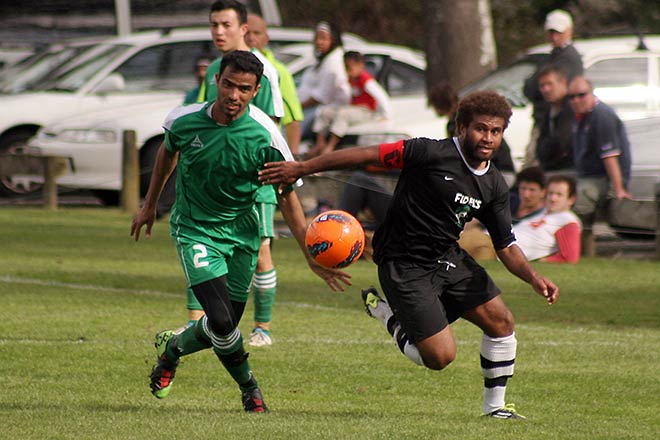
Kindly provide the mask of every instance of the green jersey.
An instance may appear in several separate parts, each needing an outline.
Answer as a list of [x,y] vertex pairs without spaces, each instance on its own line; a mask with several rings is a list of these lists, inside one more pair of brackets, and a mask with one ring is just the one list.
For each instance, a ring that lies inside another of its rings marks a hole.
[[164,124],[166,148],[171,152],[180,152],[177,168],[177,186],[175,206],[178,213],[196,221],[209,222],[230,222],[253,211],[257,190],[263,186],[258,180],[258,172],[266,162],[293,160],[292,154],[278,128],[270,118],[255,106],[249,105],[244,114],[227,125],[218,124],[211,116],[212,102],[176,107],[167,117]]
[[302,107],[297,95],[296,87],[294,79],[292,75],[284,64],[277,60],[269,49],[264,48],[261,52],[271,62],[278,72],[280,89],[283,101],[284,109],[284,115],[280,122],[284,127],[294,121],[301,121],[304,119]]
[[[264,55],[254,48],[250,51],[262,62],[264,69],[262,77],[260,81],[260,90],[250,103],[258,107],[269,116],[280,118],[284,116],[283,102],[279,84],[279,77],[276,69]],[[215,74],[219,72],[222,59],[221,56],[209,65],[203,86],[200,90],[200,94],[197,101],[202,102],[206,101],[213,102],[217,97],[217,86],[215,78]]]

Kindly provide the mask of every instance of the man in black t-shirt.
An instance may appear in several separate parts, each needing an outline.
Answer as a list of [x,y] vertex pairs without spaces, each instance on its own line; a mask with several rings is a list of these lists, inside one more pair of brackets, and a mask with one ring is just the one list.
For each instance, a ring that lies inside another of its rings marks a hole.
[[460,102],[457,112],[457,138],[438,140],[421,138],[380,145],[339,150],[304,162],[268,163],[260,173],[262,183],[293,183],[301,176],[320,171],[377,163],[385,167],[402,169],[386,218],[374,235],[374,260],[378,266],[379,280],[387,301],[373,288],[362,291],[367,312],[386,326],[402,353],[418,364],[434,370],[444,369],[456,356],[456,344],[449,324],[461,317],[482,328],[481,366],[485,381],[483,415],[506,419],[523,418],[504,400],[507,380],[512,376],[516,350],[513,316],[501,298],[499,289],[483,268],[458,245],[457,241],[466,223],[476,217],[488,229],[498,256],[510,272],[527,282],[552,305],[560,295],[557,286],[534,270],[516,244],[512,229],[507,186],[501,174],[490,162],[499,147],[512,110],[506,99],[494,92],[483,91],[470,94]]

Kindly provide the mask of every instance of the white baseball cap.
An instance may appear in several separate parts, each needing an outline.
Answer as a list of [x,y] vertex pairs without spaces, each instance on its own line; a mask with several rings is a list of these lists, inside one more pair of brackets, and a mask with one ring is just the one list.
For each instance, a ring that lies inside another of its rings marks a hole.
[[573,22],[570,14],[565,11],[560,9],[556,9],[547,14],[545,23],[544,28],[546,31],[553,30],[557,32],[562,33],[568,29],[573,27]]

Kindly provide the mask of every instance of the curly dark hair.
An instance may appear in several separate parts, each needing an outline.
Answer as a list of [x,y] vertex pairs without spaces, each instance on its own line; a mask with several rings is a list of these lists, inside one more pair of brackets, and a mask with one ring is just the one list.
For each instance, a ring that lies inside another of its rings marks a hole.
[[459,103],[456,119],[457,126],[467,127],[472,121],[475,115],[484,115],[504,118],[504,128],[507,128],[512,112],[511,106],[505,98],[494,91],[487,90],[485,91],[479,91],[471,93],[463,98]]

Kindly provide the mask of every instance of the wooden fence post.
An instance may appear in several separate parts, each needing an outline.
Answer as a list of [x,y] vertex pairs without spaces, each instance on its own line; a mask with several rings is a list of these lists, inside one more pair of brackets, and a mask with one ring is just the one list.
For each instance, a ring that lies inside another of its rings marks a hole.
[[140,187],[139,164],[139,154],[136,143],[137,139],[135,130],[124,130],[122,138],[122,180],[121,203],[122,210],[129,213],[135,213],[139,210]]
[[44,176],[43,196],[44,208],[48,210],[57,210],[58,206],[58,196],[56,180],[59,168],[58,158],[53,156],[47,156],[43,158]]

